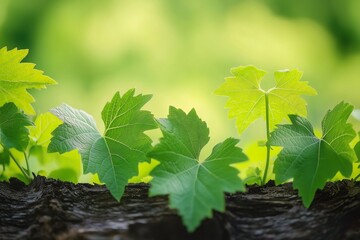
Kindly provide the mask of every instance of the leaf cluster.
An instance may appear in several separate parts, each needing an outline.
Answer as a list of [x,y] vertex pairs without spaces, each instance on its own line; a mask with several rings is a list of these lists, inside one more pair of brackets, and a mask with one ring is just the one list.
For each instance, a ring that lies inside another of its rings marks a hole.
[[[34,68],[34,64],[21,62],[28,51],[15,49],[10,51],[3,47],[0,51],[0,89],[4,94],[0,95],[0,162],[4,171],[13,161],[28,181],[32,179],[34,172],[32,167],[35,158],[47,165],[46,156],[56,159],[61,163],[71,159],[73,166],[77,157],[84,171],[78,172],[66,164],[48,174],[41,172],[36,173],[76,182],[81,173],[97,174],[100,181],[104,183],[116,200],[120,200],[130,179],[139,174],[139,165],[155,159],[158,163],[150,173],[151,179],[150,196],[169,195],[169,207],[177,210],[188,230],[193,232],[204,218],[212,217],[213,211],[225,211],[225,193],[233,193],[246,190],[244,182],[239,176],[239,172],[235,166],[249,159],[238,145],[239,139],[228,138],[214,146],[209,156],[204,159],[200,159],[201,151],[209,141],[210,130],[194,109],[187,113],[170,105],[168,117],[156,119],[151,112],[143,109],[146,103],[150,101],[151,95],[136,95],[134,88],[121,95],[118,91],[104,107],[101,116],[106,130],[101,134],[93,117],[84,111],[64,104],[52,109],[47,113],[38,115],[33,122],[29,114],[36,113],[31,106],[33,99],[26,89],[41,88],[56,82]],[[356,134],[351,125],[347,121],[354,107],[349,104],[342,102],[327,112],[322,122],[322,137],[318,138],[315,134],[312,126],[306,118],[306,103],[301,95],[315,95],[316,91],[301,79],[302,73],[297,70],[279,71],[275,73],[275,86],[268,90],[263,90],[260,85],[265,72],[252,66],[232,68],[232,77],[226,78],[225,82],[216,90],[216,94],[228,96],[229,118],[235,118],[239,134],[248,128],[252,122],[261,117],[265,119],[267,139],[263,145],[267,148],[267,161],[262,180],[259,168],[249,168],[247,172],[252,173],[255,177],[244,179],[248,183],[252,182],[262,184],[266,183],[271,146],[283,147],[275,160],[274,171],[277,185],[293,179],[293,187],[298,190],[306,207],[310,206],[317,189],[322,189],[327,181],[332,178],[339,172],[346,177],[351,176],[353,164],[360,152],[360,142],[354,149],[349,146]],[[159,128],[163,135],[154,147],[146,131]],[[290,124],[280,124],[284,121],[290,121]]]
[[[297,70],[284,70],[275,72],[275,86],[266,91],[261,88],[260,83],[266,72],[251,66],[233,68],[231,72],[234,76],[226,78],[224,83],[214,93],[230,97],[225,106],[229,109],[229,118],[236,118],[238,132],[242,133],[254,121],[260,117],[265,118],[267,138],[266,142],[267,152],[266,167],[269,162],[271,146],[283,147],[275,160],[274,166],[275,182],[280,184],[293,179],[293,188],[298,190],[305,206],[309,207],[315,195],[316,190],[322,189],[327,181],[332,179],[339,172],[346,177],[350,177],[352,173],[353,162],[358,161],[354,149],[349,146],[356,134],[351,124],[347,123],[354,107],[347,103],[342,102],[327,112],[322,121],[322,137],[318,138],[315,134],[312,125],[305,117],[307,113],[305,100],[300,95],[315,95],[316,91],[305,82],[301,81],[302,73]],[[266,182],[267,167],[264,171],[264,177],[262,183]],[[290,121],[292,124],[282,124],[283,121]],[[360,143],[355,148],[359,153]]]

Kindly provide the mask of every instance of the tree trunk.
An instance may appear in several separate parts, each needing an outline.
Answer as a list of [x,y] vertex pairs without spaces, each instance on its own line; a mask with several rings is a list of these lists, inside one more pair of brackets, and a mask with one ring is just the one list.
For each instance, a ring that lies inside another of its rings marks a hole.
[[264,239],[360,239],[360,183],[346,180],[334,183],[328,183],[324,190],[317,192],[314,202],[309,209],[305,209],[297,195],[297,191],[292,190],[290,183],[276,186],[271,181],[265,187],[253,186],[248,187],[247,193],[239,193],[226,196],[227,207],[225,213],[215,213],[214,218],[205,220],[199,228],[192,234],[187,233],[175,211],[167,207],[168,197],[148,197],[149,184],[129,184],[120,203],[115,201],[104,186],[84,184],[75,184],[37,177],[28,187],[16,179],[11,179],[9,183],[0,182],[0,239],[154,239],[158,240],[165,239]]

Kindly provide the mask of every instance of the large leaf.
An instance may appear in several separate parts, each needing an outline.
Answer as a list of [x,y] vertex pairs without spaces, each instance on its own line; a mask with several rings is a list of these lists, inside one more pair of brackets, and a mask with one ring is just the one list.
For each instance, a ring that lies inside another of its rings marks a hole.
[[24,151],[28,145],[29,139],[29,130],[25,127],[32,125],[32,123],[25,114],[19,111],[16,106],[12,103],[8,103],[0,107],[0,144],[4,146],[6,149],[15,148],[20,151]]
[[149,156],[161,162],[151,173],[153,180],[151,181],[150,196],[170,194],[170,207],[177,209],[182,217],[184,223],[189,231],[193,231],[205,217],[212,217],[212,210],[224,211],[225,205],[224,192],[244,191],[244,185],[238,176],[238,171],[230,165],[247,159],[240,148],[234,146],[240,141],[232,138],[227,139],[223,142],[215,146],[210,156],[203,161],[199,161],[200,150],[206,145],[209,140],[209,131],[205,123],[197,115],[194,109],[187,114],[181,110],[170,106],[168,119],[160,119],[159,122],[163,135],[160,141],[148,155]]
[[74,149],[78,149],[83,161],[84,172],[98,173],[100,180],[105,183],[107,187],[118,201],[124,192],[124,188],[130,178],[138,174],[138,163],[144,161],[148,161],[146,154],[152,147],[150,138],[143,132],[158,127],[150,112],[141,110],[144,104],[150,100],[151,95],[142,95],[134,96],[134,90],[130,90],[121,97],[119,93],[116,93],[111,102],[107,103],[102,112],[102,118],[105,124],[105,132],[103,136],[98,132],[94,119],[84,111],[78,110],[64,104],[50,111],[64,122],[53,133],[53,137],[49,146],[49,151],[63,153]]
[[0,106],[6,103],[11,102],[15,103],[16,106],[28,114],[36,114],[31,104],[35,100],[27,91],[27,89],[35,88],[39,89],[44,88],[48,84],[54,84],[57,82],[47,76],[43,75],[43,72],[34,68],[36,64],[28,63],[22,63],[21,61],[25,58],[28,53],[28,50],[19,50],[15,49],[8,51],[6,47],[0,49]]
[[295,114],[305,116],[307,113],[305,100],[301,98],[301,95],[317,95],[316,91],[305,82],[300,81],[302,74],[299,70],[285,70],[275,72],[275,86],[267,91],[262,89],[260,85],[265,73],[264,71],[252,66],[241,66],[230,70],[234,76],[226,78],[224,83],[214,92],[219,95],[224,95],[229,97],[225,107],[229,109],[229,118],[236,118],[237,129],[240,135],[253,122],[262,116],[265,120],[266,112],[266,94],[268,98],[269,110],[269,116],[270,128],[272,128],[277,124],[281,123],[285,119],[287,119],[288,114]]
[[339,170],[344,176],[349,177],[352,171],[352,163],[356,158],[355,151],[348,145],[356,135],[351,125],[347,121],[353,109],[351,105],[342,102],[336,106],[333,110],[329,110],[322,121],[322,129],[323,135],[320,139],[315,136],[313,129],[309,121],[304,118],[290,114],[292,124],[280,125],[271,135],[270,143],[274,146],[282,146],[283,148],[275,161],[274,170],[277,184],[282,183],[293,178],[293,187],[299,190],[299,195],[301,196],[305,206],[309,207],[314,197],[316,190],[323,188],[327,180],[331,179]]

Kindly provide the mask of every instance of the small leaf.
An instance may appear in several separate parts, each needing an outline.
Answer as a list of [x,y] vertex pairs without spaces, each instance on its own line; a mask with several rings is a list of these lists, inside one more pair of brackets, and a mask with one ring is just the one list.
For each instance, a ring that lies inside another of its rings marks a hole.
[[32,123],[27,116],[18,110],[16,106],[12,103],[8,103],[0,107],[0,142],[6,149],[15,148],[20,151],[24,151],[28,145],[29,139],[29,130],[25,127],[32,125]]
[[246,175],[247,177],[243,180],[245,184],[249,185],[256,184],[261,185],[262,176],[261,175],[261,170],[257,167],[249,167],[246,171]]
[[35,145],[39,146],[48,147],[49,144],[52,137],[52,133],[62,122],[55,116],[49,112],[43,114],[41,114],[37,116],[34,122],[34,126],[29,127],[29,135]]
[[284,119],[288,119],[288,114],[296,114],[306,116],[307,113],[305,100],[300,97],[302,95],[317,95],[316,91],[305,82],[300,80],[302,76],[301,72],[297,70],[285,70],[275,72],[275,76],[276,86],[266,91],[262,89],[260,85],[265,72],[252,66],[241,66],[230,70],[234,76],[226,78],[224,83],[215,91],[215,94],[227,96],[230,98],[224,107],[229,108],[229,118],[236,118],[236,124],[240,135],[252,122],[261,117],[265,119],[266,115],[265,106],[265,95],[268,95],[269,104],[270,128],[272,128],[277,124],[281,123]]
[[229,165],[247,160],[247,158],[239,147],[234,146],[240,141],[236,139],[229,138],[215,146],[210,156],[203,161],[199,160],[200,151],[209,142],[209,130],[206,125],[197,115],[194,109],[187,114],[180,109],[170,107],[168,118],[159,120],[160,128],[163,134],[163,138],[160,141],[148,155],[156,160],[160,161],[160,165],[155,168],[151,173],[153,180],[151,181],[150,196],[169,194],[170,207],[177,209],[182,217],[184,223],[189,231],[194,231],[204,218],[212,216],[213,210],[224,211],[225,207],[224,192],[228,192],[245,191],[244,183],[238,177],[238,171]]
[[322,189],[325,185],[326,181],[334,177],[339,170],[343,176],[350,177],[352,170],[352,163],[356,158],[355,152],[351,148],[349,144],[356,135],[351,125],[347,121],[353,109],[352,105],[342,102],[336,106],[333,110],[329,110],[322,121],[322,129],[323,135],[321,139],[317,138],[309,121],[304,118],[294,115],[290,115],[291,124],[278,125],[278,127],[271,135],[271,145],[284,147],[275,161],[274,170],[276,175],[275,179],[277,184],[282,183],[293,178],[293,185],[294,189],[298,189],[305,206],[309,207],[313,199],[317,189]]
[[64,154],[54,153],[47,153],[48,146],[52,137],[52,132],[63,122],[51,113],[47,112],[48,113],[41,114],[37,116],[34,122],[34,126],[28,127],[29,131],[30,141],[28,149],[29,157],[28,159],[34,172],[40,172],[45,175],[54,171],[60,171],[63,169],[70,169],[74,172],[76,172],[76,179],[74,174],[65,176],[65,173],[60,180],[67,181],[71,181],[75,183],[77,182],[77,178],[82,174],[81,158],[76,151],[72,151],[75,153],[69,158],[66,156],[72,153],[70,152]]
[[0,106],[4,105],[5,103],[12,102],[19,108],[28,114],[36,114],[31,104],[35,100],[26,90],[34,88],[39,89],[44,88],[48,84],[56,84],[56,81],[47,76],[43,75],[43,72],[34,68],[36,64],[28,63],[22,63],[21,61],[25,58],[28,53],[28,50],[19,50],[15,49],[8,51],[6,47],[0,49],[0,93],[1,91],[0,100]]
[[140,109],[150,100],[151,95],[142,95],[134,96],[135,90],[130,90],[121,97],[119,93],[116,93],[111,102],[107,103],[102,113],[102,117],[105,124],[105,132],[103,137],[98,131],[94,119],[84,111],[78,110],[66,105],[63,105],[50,111],[64,122],[53,133],[54,137],[52,139],[48,149],[49,152],[58,152],[62,153],[77,149],[81,155],[83,164],[84,173],[98,173],[100,180],[105,183],[107,187],[115,198],[119,200],[123,194],[125,186],[130,178],[138,174],[138,162],[149,161],[145,154],[152,148],[151,143],[151,139],[142,132],[158,127],[151,113]]

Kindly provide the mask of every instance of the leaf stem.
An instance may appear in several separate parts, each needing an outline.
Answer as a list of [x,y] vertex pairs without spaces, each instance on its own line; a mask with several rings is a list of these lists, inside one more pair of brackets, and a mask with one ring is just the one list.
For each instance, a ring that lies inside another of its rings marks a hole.
[[356,181],[360,178],[360,174],[358,174],[354,179],[354,181]]
[[24,153],[24,157],[26,162],[27,170],[26,168],[28,176],[32,175],[31,174],[30,167],[29,166],[28,157],[26,153],[24,151],[23,155]]
[[24,169],[19,163],[11,152],[12,151],[8,150],[10,156],[14,161],[18,167],[21,171],[22,173],[28,181],[32,181],[31,180],[30,174],[29,176],[28,174]]
[[264,173],[262,181],[262,185],[265,185],[267,177],[268,167],[269,169],[270,156],[270,152],[271,148],[269,140],[270,140],[270,131],[269,114],[269,101],[268,94],[266,91],[265,96],[265,100],[266,118],[265,116],[266,124],[266,135],[267,139],[266,146],[267,150],[266,157],[266,163],[264,171]]

